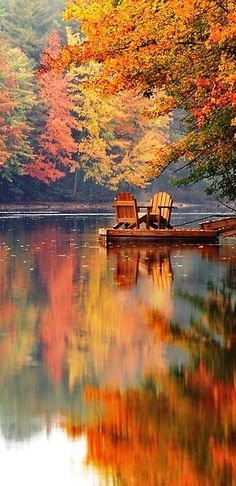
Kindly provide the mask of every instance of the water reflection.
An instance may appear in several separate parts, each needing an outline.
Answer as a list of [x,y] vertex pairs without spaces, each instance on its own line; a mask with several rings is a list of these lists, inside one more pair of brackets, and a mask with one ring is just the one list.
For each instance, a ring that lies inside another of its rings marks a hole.
[[[0,237],[0,308],[0,348],[1,356],[0,379],[1,456],[17,462],[12,451],[18,451],[23,459],[27,446],[27,458],[34,458],[35,444],[50,478],[58,479],[58,470],[55,461],[49,462],[42,452],[47,445],[48,454],[62,455],[60,444],[73,448],[74,473],[80,484],[149,485],[233,485],[236,471],[236,328],[235,315],[236,305],[235,282],[236,245],[179,247],[102,248],[98,246],[92,220],[59,220],[53,219],[26,223],[9,221],[3,226]],[[80,444],[86,444],[84,455],[80,462]],[[66,484],[74,484],[70,470]],[[21,471],[26,485],[29,476]],[[68,460],[68,472],[72,466]]]

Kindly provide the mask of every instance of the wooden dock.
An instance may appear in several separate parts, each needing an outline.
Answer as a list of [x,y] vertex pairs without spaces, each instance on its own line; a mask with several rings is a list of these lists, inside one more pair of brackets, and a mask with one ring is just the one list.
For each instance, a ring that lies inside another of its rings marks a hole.
[[125,243],[132,244],[150,243],[155,245],[164,243],[173,244],[179,243],[184,244],[214,244],[219,242],[219,237],[227,237],[236,236],[236,216],[232,216],[201,223],[200,228],[167,228],[163,229],[135,228],[128,228],[124,229],[116,228],[99,228],[99,239],[104,245]]
[[178,243],[195,244],[197,243],[201,244],[218,243],[219,236],[217,230],[213,229],[182,229],[178,228],[168,229],[125,229],[103,228],[99,228],[99,241],[106,245],[114,243],[134,243],[138,244],[143,243],[152,243],[150,244],[166,243],[173,244]]
[[233,217],[228,217],[205,222],[201,224],[201,229],[206,230],[213,230],[217,231],[218,235],[225,237],[227,237],[236,236],[236,216],[231,216]]

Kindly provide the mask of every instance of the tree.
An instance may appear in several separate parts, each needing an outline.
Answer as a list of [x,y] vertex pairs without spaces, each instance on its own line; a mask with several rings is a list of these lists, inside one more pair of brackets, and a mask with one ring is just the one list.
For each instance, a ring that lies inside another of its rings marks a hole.
[[64,0],[54,0],[50,2],[46,0],[3,0],[2,5],[0,8],[1,15],[0,28],[3,33],[13,45],[22,49],[25,54],[29,57],[37,64],[39,61],[40,53],[44,47],[45,37],[53,28],[57,27],[60,20],[60,13],[64,5]]
[[[152,160],[154,149],[165,144],[167,138],[169,121],[168,117],[162,117],[160,122],[143,116],[145,111],[150,110],[156,98],[149,100],[137,96],[131,91],[104,96],[99,90],[92,89],[92,84],[100,70],[98,64],[90,62],[85,66],[71,66],[68,76],[70,81],[70,87],[74,104],[74,111],[78,120],[78,131],[76,135],[78,142],[78,156],[79,168],[83,171],[85,179],[92,178],[99,184],[104,184],[114,189],[120,184],[128,183],[138,185],[143,185],[143,162]],[[79,37],[72,34],[68,28],[68,43],[75,46],[80,42]]]
[[[0,27],[4,40],[2,46],[3,56],[8,56],[8,64],[11,68],[11,82],[15,86],[6,90],[14,103],[14,110],[11,108],[10,116],[12,128],[11,133],[15,133],[15,138],[10,141],[8,136],[8,163],[4,165],[4,174],[8,175],[7,169],[11,169],[8,179],[1,180],[1,194],[3,199],[22,196],[28,197],[32,193],[37,194],[38,183],[31,178],[22,176],[30,173],[30,169],[35,166],[34,161],[38,154],[38,138],[42,133],[42,128],[46,126],[48,113],[45,107],[45,99],[38,95],[41,86],[32,70],[38,67],[40,53],[44,45],[46,35],[53,25],[62,23],[60,19],[60,12],[65,0],[54,0],[49,3],[44,0],[17,0],[3,0],[0,4]],[[2,133],[1,138],[2,144],[5,139]],[[31,164],[25,169],[30,158]],[[21,127],[22,133],[18,132]],[[53,84],[53,89],[57,88]],[[50,77],[52,82],[54,78]]]
[[46,114],[42,129],[37,141],[36,148],[36,156],[35,160],[26,166],[25,173],[43,182],[48,183],[56,180],[64,175],[64,169],[72,169],[76,164],[72,157],[76,150],[77,145],[72,136],[72,129],[76,127],[76,123],[75,119],[71,113],[73,105],[69,92],[67,79],[64,74],[55,72],[46,69],[48,56],[57,56],[60,48],[60,39],[57,31],[53,31],[48,37],[48,43],[46,48],[43,52],[41,58],[42,67],[38,74],[39,93],[39,97],[45,108]]
[[234,92],[235,74],[235,15],[234,4],[231,0],[223,1],[204,0],[187,2],[174,0],[139,0],[135,2],[128,0],[115,1],[111,0],[83,0],[79,2],[69,1],[64,15],[67,20],[76,19],[79,23],[84,39],[78,47],[68,46],[62,50],[58,63],[67,66],[72,62],[85,63],[92,60],[97,62],[103,67],[97,78],[96,84],[104,93],[114,93],[129,88],[150,98],[157,89],[161,95],[155,109],[155,116],[178,109],[184,110],[185,133],[166,147],[157,150],[155,160],[145,168],[146,180],[156,178],[162,169],[173,161],[184,160],[187,173],[182,179],[183,184],[209,178],[209,191],[224,196],[229,199],[235,199],[236,173],[234,142],[235,106],[236,96]]
[[35,103],[35,98],[33,88],[33,76],[31,64],[23,52],[18,48],[12,48],[5,39],[1,36],[0,49],[0,64],[1,68],[0,81],[0,86],[1,90],[0,95],[0,154],[1,176],[6,178],[11,179],[14,174],[22,174],[24,166],[29,160],[33,156],[29,138],[30,132],[30,126],[28,120],[28,116]]

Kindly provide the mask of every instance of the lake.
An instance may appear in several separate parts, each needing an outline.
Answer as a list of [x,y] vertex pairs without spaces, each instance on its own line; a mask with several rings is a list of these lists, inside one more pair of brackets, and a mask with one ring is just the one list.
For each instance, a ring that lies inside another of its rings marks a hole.
[[[2,218],[0,226],[0,356],[0,449],[1,457],[0,484],[34,486],[53,484],[71,486],[197,486],[228,486],[236,484],[236,239],[230,239],[219,245],[115,247],[105,248],[97,243],[97,228],[112,223],[112,216],[104,215],[63,215],[17,218],[10,215]],[[180,213],[176,221],[183,222],[185,215]]]

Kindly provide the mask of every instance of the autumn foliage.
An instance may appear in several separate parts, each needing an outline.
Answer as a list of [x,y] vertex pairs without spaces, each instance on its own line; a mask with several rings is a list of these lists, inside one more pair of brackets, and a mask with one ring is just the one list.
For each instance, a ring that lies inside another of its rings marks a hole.
[[[156,179],[172,162],[180,162],[176,169],[176,184],[193,183],[207,178],[208,191],[233,200],[235,196],[235,76],[235,4],[230,0],[191,0],[187,2],[176,0],[68,0],[64,11],[65,47],[61,48],[61,42],[57,31],[50,32],[50,18],[54,20],[64,1],[54,1],[47,5],[45,0],[36,3],[13,0],[0,5],[2,41],[0,50],[1,78],[1,110],[0,157],[2,177],[17,184],[31,184],[28,175],[47,184],[75,171],[74,196],[79,185],[78,180],[91,178],[101,185],[106,185],[112,189],[127,182],[139,186]],[[71,21],[72,28],[65,27]]]
[[95,84],[105,93],[116,93],[121,90],[131,89],[150,97],[157,89],[162,95],[156,105],[155,116],[178,109],[183,110],[184,126],[181,136],[166,147],[157,151],[154,160],[146,166],[146,180],[156,178],[162,166],[181,159],[186,159],[189,171],[182,181],[189,182],[210,177],[212,190],[234,198],[235,164],[233,145],[234,141],[235,109],[235,60],[234,56],[235,36],[235,2],[229,1],[192,0],[187,2],[172,0],[164,1],[138,0],[106,1],[85,0],[80,2],[68,1],[65,18],[79,21],[85,39],[78,45],[65,47],[58,62],[65,66],[72,62],[85,63],[92,60],[103,66]]
[[28,141],[30,131],[30,127],[27,121],[27,113],[29,109],[34,103],[34,98],[33,94],[29,94],[29,87],[32,80],[32,74],[29,63],[25,55],[18,48],[12,48],[5,39],[1,36],[0,55],[0,155],[0,169],[1,173],[4,177],[11,178],[11,174],[15,171],[22,171],[23,161],[29,159],[32,154]]
[[56,30],[48,36],[48,45],[41,57],[41,68],[37,75],[38,83],[40,88],[39,97],[46,112],[45,123],[38,138],[38,149],[35,161],[27,165],[26,172],[29,175],[47,183],[57,180],[64,175],[63,168],[71,169],[75,164],[72,157],[76,150],[76,143],[72,136],[72,129],[77,125],[72,114],[73,103],[69,92],[68,83],[64,74],[55,72],[46,69],[48,56],[52,56],[56,57],[60,48],[60,39]]

